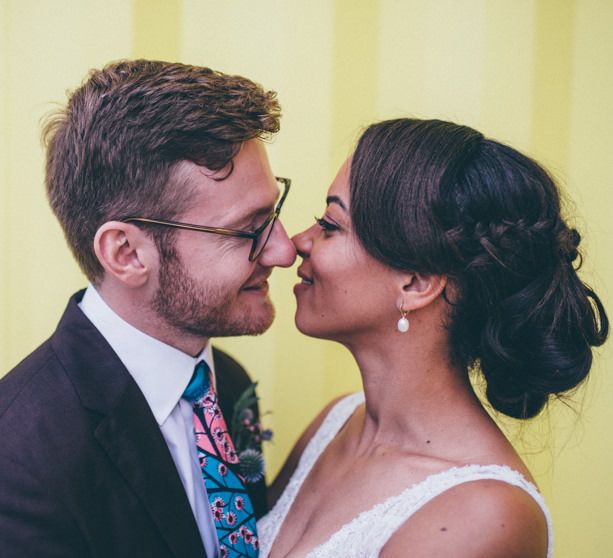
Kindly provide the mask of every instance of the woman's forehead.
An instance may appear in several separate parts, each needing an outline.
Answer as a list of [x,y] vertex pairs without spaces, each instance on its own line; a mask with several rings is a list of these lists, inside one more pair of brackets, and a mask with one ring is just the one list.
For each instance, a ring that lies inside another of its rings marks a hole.
[[340,198],[348,204],[349,198],[349,182],[350,174],[351,156],[341,166],[328,191],[328,196],[335,196]]

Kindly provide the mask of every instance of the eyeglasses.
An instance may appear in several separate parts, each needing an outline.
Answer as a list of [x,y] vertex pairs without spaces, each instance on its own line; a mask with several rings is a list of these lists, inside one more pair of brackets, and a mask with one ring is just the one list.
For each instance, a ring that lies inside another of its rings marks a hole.
[[279,177],[274,177],[284,187],[283,192],[274,210],[255,231],[248,231],[205,226],[151,218],[139,217],[130,217],[121,219],[122,222],[129,223],[141,223],[151,225],[157,225],[208,233],[217,234],[225,236],[248,238],[252,240],[252,244],[249,256],[249,261],[253,262],[260,256],[266,245],[271,235],[275,223],[279,216],[281,209],[290,189],[291,179]]

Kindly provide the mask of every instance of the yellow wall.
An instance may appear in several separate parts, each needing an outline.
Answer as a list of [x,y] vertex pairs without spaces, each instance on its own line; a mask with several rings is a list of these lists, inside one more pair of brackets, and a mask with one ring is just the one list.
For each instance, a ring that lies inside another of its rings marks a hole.
[[[281,133],[269,149],[275,172],[293,177],[293,189],[283,217],[290,232],[305,227],[322,208],[324,193],[338,165],[347,156],[361,126],[376,119],[405,115],[455,119],[525,150],[544,161],[564,185],[575,206],[570,208],[584,234],[586,278],[598,289],[613,314],[613,268],[608,221],[613,206],[611,154],[613,150],[613,70],[613,2],[606,0],[436,0],[383,0],[376,2],[345,0],[205,2],[201,0],[72,0],[0,0],[0,370],[7,371],[52,331],[70,293],[85,284],[46,205],[42,183],[43,152],[39,141],[40,117],[65,99],[64,91],[78,85],[88,69],[117,58],[138,56],[177,60],[246,75],[277,91],[285,111]],[[548,415],[526,428],[504,423],[532,467],[552,509],[556,528],[556,557],[600,558],[613,553],[613,533],[609,526],[609,500],[613,490],[613,444],[607,428],[613,423],[613,344],[599,352],[589,385],[573,398],[578,415],[558,404]],[[219,344],[235,354],[260,382],[263,408],[274,412],[266,420],[275,430],[276,440],[267,453],[272,471],[277,470],[294,439],[312,416],[333,395],[359,387],[355,366],[344,350],[331,344],[302,337],[292,328],[294,269],[275,272],[271,290],[279,312],[274,328],[259,338],[222,340]]]

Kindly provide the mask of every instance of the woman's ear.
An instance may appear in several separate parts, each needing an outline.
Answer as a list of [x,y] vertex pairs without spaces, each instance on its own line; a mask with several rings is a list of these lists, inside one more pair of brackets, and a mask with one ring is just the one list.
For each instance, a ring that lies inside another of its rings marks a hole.
[[157,260],[157,250],[152,239],[136,226],[118,221],[109,221],[100,226],[94,238],[94,249],[97,257],[106,273],[130,288],[140,287],[146,283],[150,276],[154,265]]
[[447,284],[447,275],[441,275],[422,273],[413,273],[409,274],[403,273],[401,279],[401,286],[398,298],[398,307],[403,306],[404,310],[410,312],[427,306],[437,299],[443,292]]

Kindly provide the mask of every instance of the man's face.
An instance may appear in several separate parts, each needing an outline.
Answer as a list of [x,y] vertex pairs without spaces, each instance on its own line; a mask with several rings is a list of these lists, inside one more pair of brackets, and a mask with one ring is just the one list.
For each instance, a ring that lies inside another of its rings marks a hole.
[[[268,278],[274,266],[288,267],[295,261],[295,250],[280,221],[277,221],[267,244],[259,258],[254,263],[248,260],[252,240],[187,230],[176,230],[174,247],[168,253],[160,254],[159,286],[153,300],[153,307],[159,318],[175,332],[198,337],[227,336],[262,333],[270,326],[274,318],[274,308],[268,296]],[[234,171],[225,180],[214,180],[225,172],[215,173],[191,163],[183,163],[188,185],[194,191],[189,209],[177,219],[186,223],[250,231],[255,230],[273,210],[279,195],[279,188],[271,170],[263,143],[255,139],[246,142],[234,160]]]

